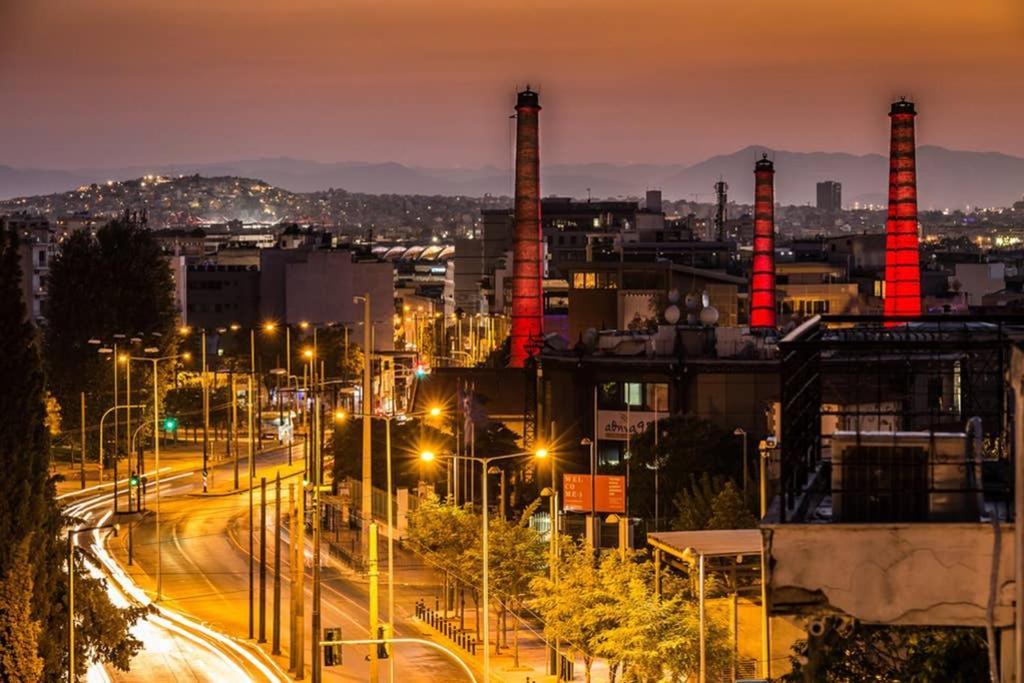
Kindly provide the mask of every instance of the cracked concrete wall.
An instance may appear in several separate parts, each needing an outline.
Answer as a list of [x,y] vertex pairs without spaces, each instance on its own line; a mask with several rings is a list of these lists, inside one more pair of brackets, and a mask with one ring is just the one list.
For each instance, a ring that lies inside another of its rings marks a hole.
[[[772,609],[776,613],[838,610],[870,624],[984,626],[988,600],[994,536],[993,528],[988,523],[917,524],[882,524],[788,524],[763,527],[772,560],[770,582]],[[1013,625],[1013,571],[1014,541],[1013,524],[1001,524],[1000,529],[999,575],[995,614],[996,627]],[[811,593],[824,598],[820,605],[807,604]]]

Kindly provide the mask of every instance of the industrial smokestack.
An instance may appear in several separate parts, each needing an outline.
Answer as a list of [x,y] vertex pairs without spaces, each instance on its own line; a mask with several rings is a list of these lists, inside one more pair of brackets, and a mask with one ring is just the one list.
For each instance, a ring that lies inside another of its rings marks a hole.
[[725,229],[727,198],[728,185],[723,180],[719,180],[714,186],[716,197],[716,212],[714,221],[715,233],[714,238],[721,243],[725,238]]
[[917,203],[916,186],[916,162],[914,124],[916,113],[913,103],[902,98],[892,104],[889,115],[891,120],[891,133],[888,210],[886,236],[886,253],[884,307],[884,316],[920,315],[921,308]]
[[515,221],[513,264],[512,316],[510,367],[523,367],[528,357],[537,353],[542,339],[543,303],[542,291],[540,201],[539,157],[539,96],[528,87],[518,94],[516,109],[517,128],[516,139],[515,187],[514,211]]
[[763,154],[762,159],[755,163],[755,205],[752,272],[750,291],[750,327],[763,330],[776,328],[776,310],[774,256],[774,164]]

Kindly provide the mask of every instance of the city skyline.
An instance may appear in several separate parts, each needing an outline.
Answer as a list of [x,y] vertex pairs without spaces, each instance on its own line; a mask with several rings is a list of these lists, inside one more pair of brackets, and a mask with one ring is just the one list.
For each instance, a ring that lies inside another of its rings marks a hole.
[[183,4],[56,1],[1,9],[0,88],[18,94],[18,105],[0,112],[0,123],[13,132],[1,162],[10,166],[65,169],[97,165],[200,163],[242,158],[288,156],[325,161],[366,161],[442,167],[507,166],[510,152],[508,122],[516,88],[531,83],[545,97],[544,163],[691,163],[753,143],[797,151],[885,153],[887,103],[904,94],[919,103],[919,144],[1022,155],[1024,144],[1014,130],[1024,111],[1024,96],[1008,88],[1023,55],[1024,11],[1008,0],[993,0],[968,6],[914,2],[893,6],[872,2],[840,7],[790,0],[753,14],[745,3],[685,4],[667,8],[642,1],[625,14],[611,1],[534,7],[499,0],[475,6],[407,1],[385,17],[365,3],[268,2],[254,8],[232,0]]

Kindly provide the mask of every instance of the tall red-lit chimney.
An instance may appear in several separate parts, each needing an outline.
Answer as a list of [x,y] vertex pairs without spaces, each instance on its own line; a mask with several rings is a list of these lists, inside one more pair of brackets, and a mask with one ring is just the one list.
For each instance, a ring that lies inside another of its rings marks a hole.
[[510,367],[523,367],[527,358],[537,352],[542,338],[543,305],[542,286],[539,155],[539,96],[528,87],[519,93],[515,109],[517,118],[514,207],[515,225],[513,252],[513,280]]
[[755,205],[752,272],[750,291],[750,327],[765,330],[776,328],[775,268],[774,259],[774,169],[773,164],[764,153],[761,159],[755,163]]
[[916,163],[914,125],[916,113],[913,103],[902,98],[892,104],[889,116],[891,120],[891,134],[888,209],[886,237],[886,255],[884,305],[884,316],[919,315],[921,310],[919,251],[916,182]]

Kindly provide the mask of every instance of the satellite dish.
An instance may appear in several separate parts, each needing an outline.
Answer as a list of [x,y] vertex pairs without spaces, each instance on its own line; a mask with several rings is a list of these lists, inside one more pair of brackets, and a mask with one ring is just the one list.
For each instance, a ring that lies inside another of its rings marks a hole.
[[702,308],[707,308],[710,304],[710,298],[706,290],[701,292],[701,302]]
[[711,326],[716,325],[720,317],[719,311],[714,306],[706,306],[700,313],[700,321],[703,326]]
[[681,298],[681,294],[677,288],[673,288],[668,292],[667,297],[669,303],[674,304],[678,304]]
[[664,316],[666,322],[673,325],[679,322],[681,314],[679,307],[675,305],[670,305],[665,309]]

